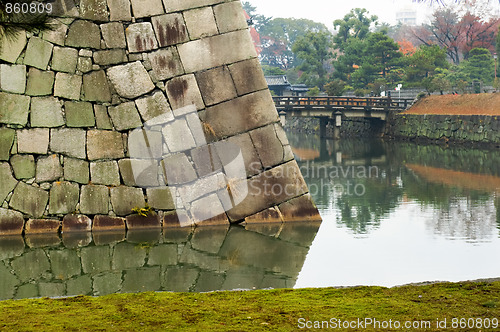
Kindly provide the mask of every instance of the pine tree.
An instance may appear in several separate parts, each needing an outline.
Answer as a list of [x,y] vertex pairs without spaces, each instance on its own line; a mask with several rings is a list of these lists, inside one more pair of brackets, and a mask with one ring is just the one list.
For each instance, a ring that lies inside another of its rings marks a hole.
[[34,8],[29,6],[34,2],[31,0],[0,0],[0,41],[7,38],[7,40],[15,38],[20,31],[34,32],[48,30],[52,29],[50,22],[51,19],[48,15],[47,8],[51,8],[52,4],[48,1],[42,0],[40,3],[48,5],[44,6],[44,12],[40,13],[39,10],[41,7]]

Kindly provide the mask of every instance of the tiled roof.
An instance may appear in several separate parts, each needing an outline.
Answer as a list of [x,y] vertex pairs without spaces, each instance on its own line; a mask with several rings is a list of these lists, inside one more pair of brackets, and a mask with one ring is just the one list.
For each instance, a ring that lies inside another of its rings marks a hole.
[[265,76],[266,81],[269,87],[270,86],[290,86],[290,84],[287,79],[286,76],[282,75],[275,75],[271,76]]

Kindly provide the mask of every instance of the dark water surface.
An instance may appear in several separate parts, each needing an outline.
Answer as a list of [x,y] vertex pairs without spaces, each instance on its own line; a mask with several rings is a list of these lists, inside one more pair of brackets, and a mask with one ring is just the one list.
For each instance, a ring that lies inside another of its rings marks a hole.
[[500,151],[457,147],[426,146],[409,143],[346,139],[338,141],[323,140],[313,135],[289,134],[289,138],[313,197],[324,219],[322,223],[248,226],[187,228],[153,232],[25,237],[0,237],[0,299],[86,294],[99,295],[121,292],[160,291],[204,291],[238,289],[288,288],[363,285],[391,286],[415,282],[441,280],[452,281],[500,277],[500,196]]

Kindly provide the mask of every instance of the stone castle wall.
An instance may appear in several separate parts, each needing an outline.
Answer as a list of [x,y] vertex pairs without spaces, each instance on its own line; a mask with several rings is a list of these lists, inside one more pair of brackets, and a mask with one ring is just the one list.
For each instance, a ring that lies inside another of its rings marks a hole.
[[[15,40],[1,40],[0,57],[0,234],[57,230],[62,218],[62,231],[144,227],[159,227],[163,224],[215,224],[246,221],[281,221],[319,218],[280,124],[250,37],[240,1],[210,0],[81,0],[77,6],[70,0],[57,0],[53,5],[53,30],[33,34],[21,32]],[[243,177],[238,177],[232,168],[238,155],[243,166]],[[132,213],[133,208],[156,211],[146,218]]]

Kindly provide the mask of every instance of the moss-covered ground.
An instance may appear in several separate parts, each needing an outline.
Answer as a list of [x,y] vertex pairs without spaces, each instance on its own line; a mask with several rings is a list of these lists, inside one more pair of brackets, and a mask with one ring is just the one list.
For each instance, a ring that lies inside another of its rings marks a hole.
[[[120,294],[98,297],[82,296],[58,299],[9,300],[0,302],[0,331],[79,331],[83,330],[98,331],[106,330],[117,331],[204,331],[211,330],[234,331],[252,331],[269,330],[288,331],[311,327],[334,328],[337,319],[352,325],[349,331],[386,330],[441,330],[446,331],[481,330],[500,330],[500,281],[468,283],[444,283],[421,286],[407,286],[391,288],[373,287],[360,287],[340,289],[329,288],[315,289],[243,291],[204,293],[160,293]],[[405,328],[405,324],[420,325],[423,329]],[[372,319],[372,325],[363,324],[366,319]],[[441,329],[437,328],[437,319],[441,324]],[[490,329],[483,327],[490,324]],[[443,323],[446,318],[446,329]]]

